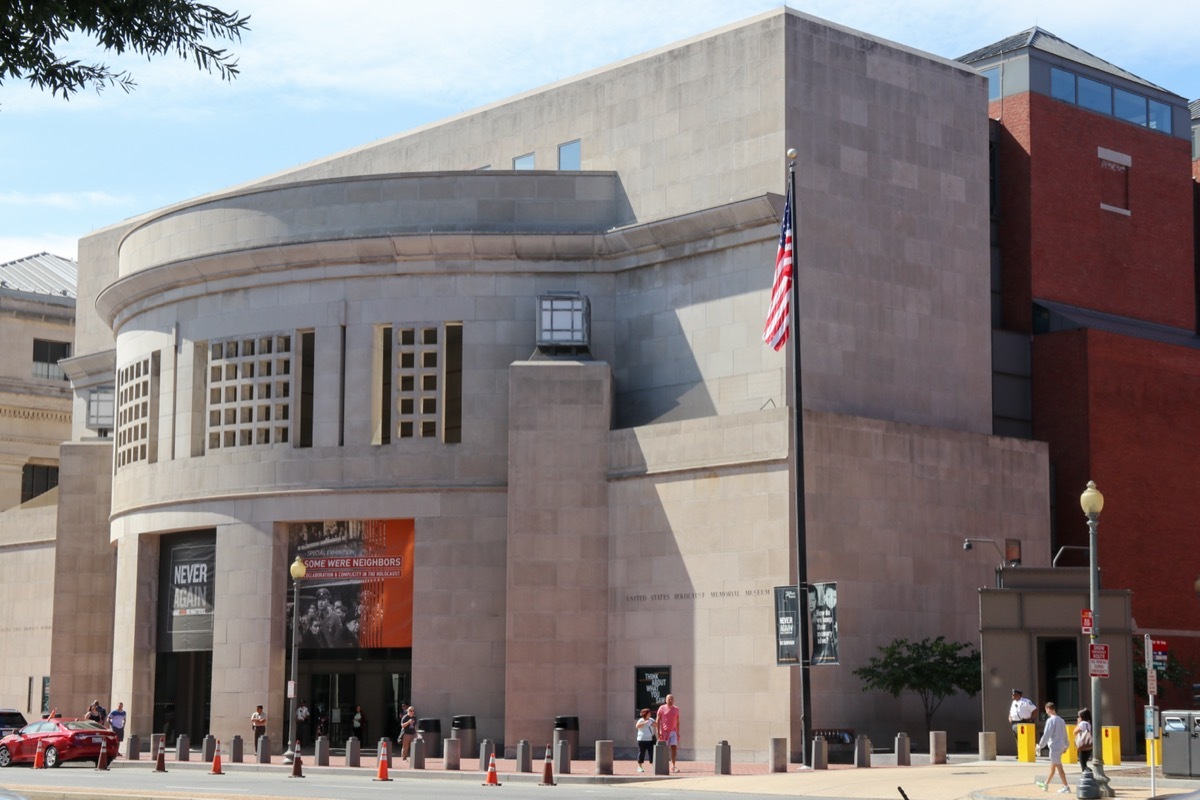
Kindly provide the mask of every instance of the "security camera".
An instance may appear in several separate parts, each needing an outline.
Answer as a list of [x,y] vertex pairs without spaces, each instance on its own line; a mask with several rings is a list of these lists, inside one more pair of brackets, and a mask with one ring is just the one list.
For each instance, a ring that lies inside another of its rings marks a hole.
[[964,551],[969,551],[973,549],[973,544],[969,539],[964,541],[962,546]]

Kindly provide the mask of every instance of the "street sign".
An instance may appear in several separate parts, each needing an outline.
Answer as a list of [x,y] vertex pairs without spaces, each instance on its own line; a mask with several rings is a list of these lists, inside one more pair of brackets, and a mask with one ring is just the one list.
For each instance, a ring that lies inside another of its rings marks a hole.
[[1154,705],[1144,706],[1144,738],[1148,740],[1153,740],[1158,738],[1157,714],[1157,710]]
[[1168,659],[1168,648],[1166,639],[1151,639],[1152,646],[1153,664],[1155,669],[1161,671],[1165,671]]
[[1109,677],[1109,646],[1102,644],[1089,644],[1089,673],[1090,677],[1098,677],[1105,678]]
[[1093,632],[1093,615],[1091,609],[1083,609],[1081,612],[1081,621],[1082,633],[1085,635],[1091,635]]
[[1157,671],[1152,669],[1147,671],[1147,686],[1148,694],[1152,697],[1157,694]]

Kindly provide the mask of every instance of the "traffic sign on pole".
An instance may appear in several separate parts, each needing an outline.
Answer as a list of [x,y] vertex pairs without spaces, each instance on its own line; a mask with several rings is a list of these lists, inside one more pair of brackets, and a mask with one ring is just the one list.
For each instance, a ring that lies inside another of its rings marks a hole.
[[1109,646],[1102,644],[1090,644],[1089,649],[1089,676],[1094,677],[1106,678],[1109,677]]
[[1093,615],[1091,609],[1083,609],[1081,612],[1081,621],[1082,633],[1085,635],[1091,635],[1094,629],[1093,624]]

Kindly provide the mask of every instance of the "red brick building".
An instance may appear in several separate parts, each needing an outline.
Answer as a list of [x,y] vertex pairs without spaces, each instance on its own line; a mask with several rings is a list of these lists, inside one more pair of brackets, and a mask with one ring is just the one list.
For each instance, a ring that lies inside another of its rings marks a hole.
[[[993,272],[997,433],[1029,436],[1050,443],[1054,551],[1066,545],[1058,565],[1087,565],[1088,529],[1077,498],[1092,479],[1107,498],[1099,527],[1098,554],[1104,589],[1131,589],[1137,631],[1168,640],[1170,652],[1200,675],[1200,602],[1194,586],[1200,571],[1196,517],[1189,500],[1200,479],[1200,340],[1197,336],[1197,214],[1200,171],[1192,136],[1200,106],[1089,54],[1036,27],[960,58],[989,78],[989,114],[993,121]],[[1078,701],[1088,705],[1086,665],[1038,665],[1046,681],[1065,686],[1074,667]],[[1192,707],[1191,689],[1160,684],[1162,706]]]

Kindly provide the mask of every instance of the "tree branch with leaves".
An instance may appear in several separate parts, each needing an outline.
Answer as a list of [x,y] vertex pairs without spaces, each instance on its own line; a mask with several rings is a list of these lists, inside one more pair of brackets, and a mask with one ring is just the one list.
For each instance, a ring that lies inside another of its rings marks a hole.
[[240,41],[242,33],[248,30],[249,17],[190,0],[0,0],[5,13],[0,32],[0,85],[9,79],[27,80],[31,86],[68,99],[82,89],[117,86],[127,92],[137,85],[129,71],[115,71],[105,63],[86,63],[60,55],[59,47],[74,36],[89,37],[103,51],[118,54],[129,52],[145,55],[147,59],[173,53],[210,73],[217,72],[222,80],[233,80],[239,73],[238,63],[227,50],[212,45],[211,40]]
[[920,697],[924,710],[926,734],[932,729],[932,719],[945,698],[961,692],[973,697],[981,690],[981,667],[979,652],[970,643],[946,642],[944,635],[933,639],[927,638],[918,642],[898,639],[878,648],[880,655],[871,658],[867,666],[854,670],[853,674],[863,682],[863,691],[880,690],[896,698],[905,692],[914,692]]

